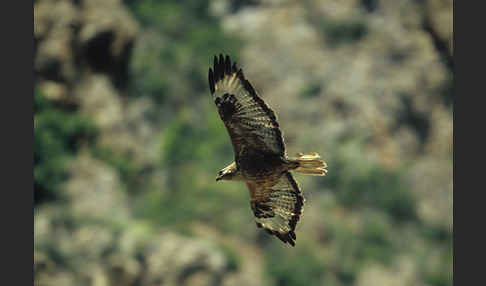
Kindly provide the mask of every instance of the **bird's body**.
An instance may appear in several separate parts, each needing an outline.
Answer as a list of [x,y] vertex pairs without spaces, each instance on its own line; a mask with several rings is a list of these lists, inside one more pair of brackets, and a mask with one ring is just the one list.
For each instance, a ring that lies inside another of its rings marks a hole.
[[229,57],[224,58],[221,54],[219,58],[215,57],[213,69],[209,69],[209,86],[220,116],[226,127],[231,139],[235,155],[235,161],[220,171],[216,180],[222,180],[245,181],[250,193],[250,205],[256,218],[256,224],[290,245],[295,246],[295,227],[303,210],[304,198],[300,189],[289,171],[293,170],[307,174],[324,176],[327,172],[325,163],[319,159],[318,153],[305,154],[298,154],[298,158],[291,158],[287,157],[282,135],[274,113],[256,93],[252,86],[245,78],[241,69],[236,68],[236,63],[231,64]]

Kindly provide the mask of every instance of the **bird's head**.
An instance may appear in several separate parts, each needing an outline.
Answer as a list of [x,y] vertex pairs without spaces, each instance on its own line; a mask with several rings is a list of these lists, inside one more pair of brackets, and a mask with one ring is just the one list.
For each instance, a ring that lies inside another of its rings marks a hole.
[[237,170],[235,162],[232,163],[218,172],[218,174],[216,178],[216,181],[223,180],[233,180],[235,177],[237,173]]

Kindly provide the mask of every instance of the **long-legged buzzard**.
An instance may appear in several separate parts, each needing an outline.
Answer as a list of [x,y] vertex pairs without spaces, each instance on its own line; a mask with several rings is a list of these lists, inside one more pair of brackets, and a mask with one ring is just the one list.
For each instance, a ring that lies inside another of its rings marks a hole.
[[302,192],[289,171],[292,170],[306,174],[321,176],[326,174],[326,163],[320,160],[318,153],[303,154],[299,153],[297,158],[289,158],[286,154],[284,141],[274,113],[257,94],[250,83],[245,78],[241,69],[231,62],[229,56],[220,55],[218,59],[215,55],[213,69],[209,68],[208,76],[210,89],[212,95],[220,116],[226,127],[231,139],[235,156],[235,161],[220,171],[216,180],[226,180],[245,181],[250,193],[250,204],[256,220],[256,225],[274,235],[284,242],[294,246],[296,238],[295,231],[296,224],[303,212],[304,198]]

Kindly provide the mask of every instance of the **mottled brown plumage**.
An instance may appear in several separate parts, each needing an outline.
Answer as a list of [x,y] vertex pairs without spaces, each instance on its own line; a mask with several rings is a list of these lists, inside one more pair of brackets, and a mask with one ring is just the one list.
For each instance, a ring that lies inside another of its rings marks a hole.
[[297,158],[292,159],[287,157],[283,138],[274,113],[257,94],[236,64],[231,62],[229,56],[214,57],[213,69],[209,68],[208,78],[210,90],[219,114],[227,129],[232,143],[235,155],[235,161],[220,171],[216,180],[229,180],[244,181],[250,193],[250,204],[255,217],[257,226],[263,228],[284,242],[294,246],[296,238],[295,227],[303,211],[304,198],[300,189],[289,170],[293,170],[307,174],[324,176],[327,172],[325,163],[319,159],[318,153],[298,154]]

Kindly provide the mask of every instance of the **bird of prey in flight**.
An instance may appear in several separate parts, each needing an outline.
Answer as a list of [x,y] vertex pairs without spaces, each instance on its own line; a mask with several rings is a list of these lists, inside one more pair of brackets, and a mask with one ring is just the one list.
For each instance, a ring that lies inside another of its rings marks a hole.
[[250,194],[250,205],[255,217],[257,227],[265,229],[285,243],[295,246],[296,235],[295,228],[298,221],[303,212],[304,198],[302,192],[290,172],[294,171],[311,175],[323,176],[327,174],[326,163],[322,161],[317,153],[304,154],[299,153],[296,158],[289,158],[286,153],[284,141],[274,113],[256,92],[252,86],[243,74],[242,69],[237,67],[236,63],[232,63],[229,56],[218,55],[214,57],[213,67],[209,69],[208,77],[210,90],[220,116],[229,134],[233,146],[235,161],[220,171],[217,176],[216,181],[225,180],[242,181],[246,183]]

